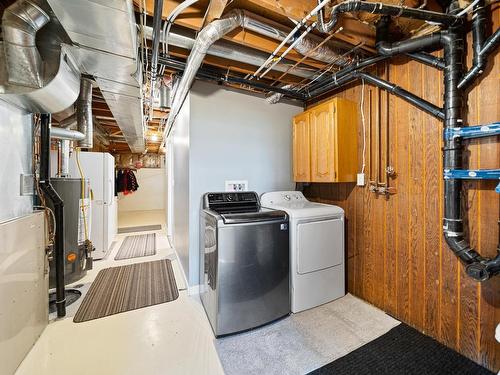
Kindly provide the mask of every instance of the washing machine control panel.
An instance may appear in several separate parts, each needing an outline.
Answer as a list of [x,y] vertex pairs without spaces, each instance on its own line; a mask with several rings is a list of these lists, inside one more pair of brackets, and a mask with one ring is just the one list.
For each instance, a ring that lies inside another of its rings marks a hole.
[[270,205],[278,204],[282,203],[287,205],[296,202],[307,202],[307,200],[301,192],[297,191],[283,191],[281,192],[271,192],[263,194],[261,198],[261,203],[263,206]]
[[287,202],[300,201],[305,201],[306,199],[301,192],[290,192],[288,193],[283,193],[282,195],[282,199]]

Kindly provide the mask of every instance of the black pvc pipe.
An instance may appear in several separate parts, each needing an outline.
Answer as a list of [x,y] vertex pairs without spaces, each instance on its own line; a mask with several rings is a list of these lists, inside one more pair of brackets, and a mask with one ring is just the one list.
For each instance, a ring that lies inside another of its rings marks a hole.
[[425,50],[427,49],[439,47],[440,43],[441,34],[442,33],[439,32],[419,37],[409,39],[402,41],[392,43],[386,42],[381,41],[376,43],[376,47],[378,52],[383,55],[391,55],[402,54]]
[[[463,127],[463,112],[465,105],[462,89],[470,78],[464,77],[465,31],[462,22],[451,22],[448,30],[422,37],[395,43],[388,42],[387,17],[377,25],[377,45],[379,52],[388,55],[395,55],[405,53],[418,60],[443,66],[440,62],[419,53],[424,49],[440,46],[444,47],[444,106],[443,110],[404,90],[391,83],[366,73],[355,70],[328,82],[311,93],[312,98],[321,95],[334,88],[339,87],[360,78],[365,80],[402,98],[424,110],[444,120],[444,129]],[[444,208],[443,231],[446,242],[455,255],[465,264],[466,274],[479,281],[484,281],[495,275],[500,274],[500,243],[496,258],[491,259],[483,257],[471,247],[464,234],[461,194],[462,183],[460,179],[445,179],[444,184]],[[488,55],[500,44],[499,29],[486,41],[484,41],[484,19],[482,15],[482,2],[474,8],[479,14],[473,23],[473,35],[475,47],[475,67],[485,66]],[[462,141],[459,137],[450,139],[445,136],[443,152],[444,170],[463,169],[463,150]],[[368,11],[371,6],[374,13],[387,14],[378,11],[372,3],[349,2],[335,7],[331,17],[334,21],[335,8],[351,11],[363,10]],[[451,7],[458,7],[455,2]],[[380,5],[380,10],[387,7]]]
[[374,3],[362,1],[347,1],[334,6],[332,9],[329,22],[324,22],[324,15],[321,9],[318,16],[318,30],[325,33],[330,32],[336,24],[338,20],[338,14],[363,11],[375,14],[415,19],[439,23],[447,26],[456,25],[463,23],[463,18],[453,15],[420,9],[408,8],[406,7],[380,3]]
[[484,0],[480,0],[474,7],[473,12],[474,12],[474,16],[472,20],[472,39],[473,59],[471,68],[463,77],[459,83],[458,87],[461,89],[465,89],[482,73],[486,66],[487,59],[481,55],[481,50],[485,41],[486,13],[485,4]]
[[56,229],[54,249],[55,276],[56,280],[56,301],[57,317],[64,317],[66,314],[65,282],[64,271],[65,264],[64,253],[64,203],[51,184],[50,177],[50,138],[51,114],[41,114],[41,126],[40,135],[41,139],[40,166],[40,186],[46,197],[51,200],[54,207],[54,213],[56,224]]
[[[461,191],[462,183],[460,179],[445,179],[444,184],[444,196],[445,200],[443,226],[445,239],[448,245],[455,254],[465,265],[466,273],[471,277],[479,281],[484,281],[500,272],[500,252],[494,259],[484,258],[473,249],[465,238],[461,208]],[[445,119],[444,124],[445,128],[455,128],[463,126],[462,114],[464,107],[463,91],[459,87],[460,80],[463,76],[465,49],[464,43],[465,33],[462,27],[452,27],[442,35],[446,67],[444,74],[445,91],[444,95],[445,111]],[[443,161],[445,170],[456,169],[463,169],[463,150],[461,138],[444,138]]]
[[382,16],[376,25],[376,46],[379,53],[383,55],[391,55],[404,53],[409,57],[425,64],[442,70],[445,67],[444,60],[422,51],[423,49],[440,47],[440,37],[439,33],[429,35],[398,42],[392,43],[389,42],[390,36],[389,30],[390,22],[390,16]]
[[385,90],[394,95],[401,98],[406,101],[413,105],[434,116],[443,120],[445,115],[441,109],[435,105],[388,81],[386,81],[380,78],[364,72],[357,73],[358,78],[362,79],[380,88]]
[[[283,94],[291,98],[302,100],[305,100],[305,95],[298,92],[275,86],[272,86],[256,80],[248,80],[243,78],[225,75],[212,69],[200,68],[197,73],[197,77],[217,82],[224,82],[238,84],[243,84],[247,86],[264,90]],[[159,63],[167,67],[180,71],[184,71],[186,63],[185,62],[166,57],[159,57]]]
[[340,77],[340,78],[328,83],[328,85],[323,87],[319,90],[310,93],[310,99],[316,98],[335,88],[338,88],[359,79],[362,79],[402,99],[432,115],[443,120],[445,115],[441,108],[392,83],[370,74],[358,71],[353,71]]
[[[308,92],[312,95],[319,90],[323,93],[333,88],[337,87],[337,83],[346,76],[355,71],[359,71],[360,70],[376,64],[382,61],[389,59],[389,56],[374,56],[355,62],[339,71],[333,75],[329,78],[318,82],[308,87]],[[318,96],[315,93],[314,96]]]
[[445,69],[445,64],[444,60],[440,58],[424,52],[413,52],[411,53],[407,53],[406,55],[414,60],[418,61],[422,63],[438,69],[443,70]]
[[500,28],[499,28],[488,38],[484,44],[483,48],[481,50],[481,55],[486,56],[493,52],[495,48],[497,48],[500,44]]
[[488,57],[500,44],[500,28],[487,39],[485,41],[486,17],[486,9],[484,0],[482,0],[475,5],[474,10],[474,15],[472,25],[473,47],[473,64],[470,70],[464,75],[459,84],[458,88],[465,90],[482,74],[486,67]]

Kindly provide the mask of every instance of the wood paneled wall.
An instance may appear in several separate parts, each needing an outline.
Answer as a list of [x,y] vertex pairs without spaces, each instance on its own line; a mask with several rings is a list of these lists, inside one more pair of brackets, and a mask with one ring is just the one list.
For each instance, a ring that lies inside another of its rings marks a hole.
[[[363,188],[350,184],[313,184],[305,189],[306,195],[315,200],[339,205],[345,209],[347,221],[347,242],[348,290],[495,372],[500,369],[500,345],[494,338],[496,324],[500,323],[500,276],[479,284],[466,275],[462,266],[445,243],[442,234],[442,123],[400,99],[367,85],[365,89],[366,140],[373,140],[367,147],[366,172],[374,180],[377,159],[376,132],[376,113],[380,109],[381,150],[388,146],[389,164],[394,167],[397,175],[388,182],[398,192],[388,198],[371,193],[367,186]],[[483,255],[495,256],[498,242],[499,195],[494,192],[496,181],[466,182],[464,190],[468,232],[473,246]],[[378,74],[431,102],[442,105],[443,85],[440,71],[406,59],[396,59],[387,67],[378,67]],[[467,125],[484,124],[500,120],[500,54],[498,50],[483,77],[468,95],[468,113],[466,119]],[[467,142],[469,168],[486,169],[500,167],[500,136]],[[361,87],[360,83],[337,94],[342,97],[360,102]],[[358,135],[360,170],[361,163],[363,132],[360,118]],[[500,11],[498,3],[493,13],[494,30],[500,26]],[[472,38],[468,34],[469,52]],[[385,168],[385,155],[381,161]],[[385,131],[388,125],[388,138]]]

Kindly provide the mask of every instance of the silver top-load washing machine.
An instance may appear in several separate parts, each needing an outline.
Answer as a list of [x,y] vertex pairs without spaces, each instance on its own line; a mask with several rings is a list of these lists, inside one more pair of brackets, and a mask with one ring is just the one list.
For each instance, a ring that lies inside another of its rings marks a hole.
[[256,192],[206,193],[203,198],[200,221],[200,296],[215,335],[220,336],[250,329],[271,322],[290,313],[289,248],[288,216],[284,211],[261,208]]

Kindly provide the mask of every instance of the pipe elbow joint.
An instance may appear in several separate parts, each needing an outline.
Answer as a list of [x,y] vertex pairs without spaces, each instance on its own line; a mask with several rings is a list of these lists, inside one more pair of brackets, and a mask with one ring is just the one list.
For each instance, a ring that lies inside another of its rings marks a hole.
[[396,53],[392,47],[391,43],[381,41],[376,43],[376,49],[379,54],[386,56],[392,55],[392,54]]
[[481,282],[489,279],[500,274],[500,249],[499,247],[496,258],[490,259],[485,259],[481,261],[476,262],[466,266],[466,273],[471,277],[476,280]]
[[491,276],[490,272],[488,270],[486,265],[480,262],[476,262],[466,266],[465,270],[468,276],[469,276],[475,280],[478,281],[482,282],[488,280]]

